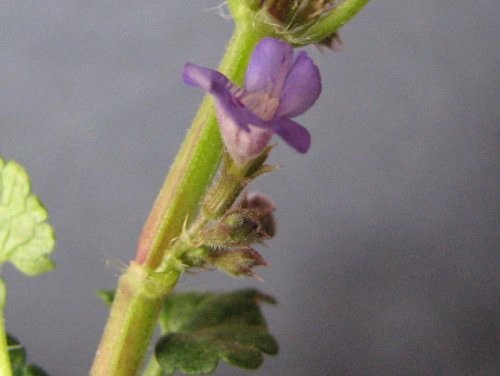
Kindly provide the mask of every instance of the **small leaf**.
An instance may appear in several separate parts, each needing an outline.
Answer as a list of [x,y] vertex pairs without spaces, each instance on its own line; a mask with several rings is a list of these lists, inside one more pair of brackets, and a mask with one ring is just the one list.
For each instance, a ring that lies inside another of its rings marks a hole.
[[26,353],[24,349],[20,344],[18,340],[14,336],[7,335],[7,343],[9,351],[9,356],[13,373],[16,375],[24,369],[26,360]]
[[115,296],[115,290],[98,290],[96,294],[107,306],[111,306]]
[[29,178],[24,168],[14,161],[5,162],[0,156],[0,265],[7,260],[11,261],[22,273],[32,276],[51,271],[55,265],[49,256],[55,245],[55,236],[52,228],[47,222],[47,211],[37,197],[30,193],[30,183]]
[[23,347],[16,338],[8,334],[7,337],[7,342],[9,349],[9,356],[11,364],[11,368],[14,376],[49,376],[44,370],[37,366],[32,364],[26,364],[26,352]]
[[268,333],[266,324],[261,312],[259,302],[276,303],[273,299],[252,289],[246,289],[230,293],[194,293],[174,294],[166,298],[160,321],[163,330],[166,334],[156,344],[155,354],[160,365],[165,373],[171,375],[177,370],[187,374],[206,374],[214,371],[220,359],[240,368],[255,369],[259,367],[264,359],[262,353],[273,355],[278,353],[278,346],[274,338]]
[[35,365],[31,365],[27,367],[23,376],[49,376],[44,370],[39,367]]

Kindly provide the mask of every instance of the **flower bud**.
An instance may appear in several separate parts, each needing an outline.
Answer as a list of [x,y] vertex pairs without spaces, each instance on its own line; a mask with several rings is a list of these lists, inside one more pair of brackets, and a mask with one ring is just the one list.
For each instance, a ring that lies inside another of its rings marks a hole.
[[236,21],[251,22],[261,28],[270,28],[275,35],[279,35],[293,45],[320,44],[324,45],[331,41],[335,41],[335,33],[366,5],[370,0],[243,0],[228,0],[229,7]]
[[289,28],[295,26],[300,26],[310,22],[333,8],[335,0],[304,0],[299,2],[295,0],[268,0],[266,1],[261,1],[261,7],[263,8],[284,26]]
[[242,249],[213,251],[210,257],[211,263],[220,270],[234,277],[255,276],[255,275],[252,269],[257,266],[267,266],[266,262],[258,252],[251,248],[244,248]]
[[275,221],[272,213],[276,207],[265,196],[254,194],[252,195],[245,195],[235,208],[230,210],[218,221],[202,230],[198,240],[199,243],[212,247],[221,248],[234,248],[247,247],[251,244],[265,240],[275,235],[276,229]]
[[277,207],[265,196],[257,193],[252,193],[250,194],[245,194],[239,205],[241,209],[246,209],[251,210],[255,212],[259,223],[261,227],[261,231],[266,234],[268,238],[273,237],[276,232],[276,223],[273,214],[272,214]]

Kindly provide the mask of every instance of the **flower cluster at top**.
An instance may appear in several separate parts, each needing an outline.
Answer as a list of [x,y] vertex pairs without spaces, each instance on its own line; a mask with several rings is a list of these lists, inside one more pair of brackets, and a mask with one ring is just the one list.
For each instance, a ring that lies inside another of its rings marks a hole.
[[300,2],[293,0],[277,0],[265,1],[261,0],[259,4],[260,8],[265,7],[269,13],[277,20],[285,25],[289,28],[296,26],[300,26],[309,23],[313,20],[329,12],[334,8],[334,4],[339,1],[331,0],[304,0]]
[[291,119],[302,114],[312,106],[321,92],[321,82],[319,70],[307,53],[302,51],[295,56],[291,45],[278,39],[265,38],[256,47],[251,57],[246,74],[244,88],[240,88],[220,72],[189,63],[185,65],[183,75],[185,83],[205,90],[215,98],[216,112],[222,137],[229,153],[235,162],[242,164],[257,157],[268,145],[273,133],[277,134],[299,153],[306,153],[310,146],[310,134],[304,127]]

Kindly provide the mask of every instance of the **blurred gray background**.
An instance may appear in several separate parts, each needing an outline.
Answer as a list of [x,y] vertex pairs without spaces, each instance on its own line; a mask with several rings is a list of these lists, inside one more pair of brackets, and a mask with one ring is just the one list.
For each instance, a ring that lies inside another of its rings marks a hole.
[[[316,106],[298,120],[312,131],[313,145],[307,156],[299,155],[279,141],[271,160],[284,168],[257,181],[252,187],[271,196],[278,205],[279,234],[261,251],[271,266],[259,271],[264,281],[236,280],[214,272],[183,276],[179,289],[225,290],[254,285],[279,299],[279,306],[265,308],[272,333],[281,341],[280,356],[267,358],[255,375],[447,375],[492,376],[500,373],[498,353],[499,312],[498,247],[498,151],[500,106],[500,3],[496,0],[434,0],[406,1],[374,0],[342,32],[344,50],[336,54],[308,48],[322,72],[324,91]],[[2,271],[9,286],[7,326],[28,348],[29,358],[56,376],[86,376],[107,315],[107,310],[95,295],[97,289],[114,287],[121,269],[133,258],[138,234],[203,94],[182,84],[181,72],[186,60],[215,68],[232,31],[232,23],[213,10],[222,0],[137,1],[59,0],[4,0],[0,9],[0,154],[23,164],[32,176],[33,188],[47,206],[58,237],[57,271],[36,279],[25,279],[9,266]],[[219,375],[244,375],[249,373],[222,365]]]

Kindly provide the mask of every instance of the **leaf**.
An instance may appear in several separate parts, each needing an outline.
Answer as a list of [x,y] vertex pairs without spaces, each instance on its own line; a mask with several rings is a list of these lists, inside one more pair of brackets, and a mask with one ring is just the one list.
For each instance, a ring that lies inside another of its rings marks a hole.
[[247,289],[229,293],[194,293],[174,294],[166,298],[161,315],[160,322],[162,329],[166,333],[156,344],[155,352],[158,362],[165,373],[171,375],[177,370],[187,374],[206,374],[214,371],[220,359],[240,368],[255,369],[259,367],[264,359],[262,353],[273,355],[278,353],[278,346],[275,340],[267,331],[267,326],[259,306],[260,302],[276,303],[273,299],[253,289]]
[[49,257],[55,246],[55,238],[53,228],[46,222],[48,213],[36,195],[30,193],[30,180],[24,168],[14,161],[5,162],[0,156],[0,265],[8,260],[12,262],[18,270],[27,275],[32,276],[50,271],[55,267],[55,263]]
[[14,373],[15,374],[19,373],[25,366],[26,358],[26,353],[23,347],[22,347],[17,339],[7,334],[7,343],[9,350],[9,356],[11,364],[11,367]]
[[32,364],[26,364],[26,352],[23,347],[16,338],[8,334],[7,337],[7,342],[9,349],[9,355],[13,376],[49,376],[44,370],[37,366]]
[[115,290],[107,290],[101,289],[103,290],[98,290],[96,294],[107,306],[111,306],[115,296]]

